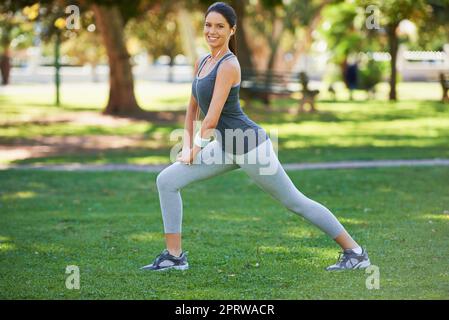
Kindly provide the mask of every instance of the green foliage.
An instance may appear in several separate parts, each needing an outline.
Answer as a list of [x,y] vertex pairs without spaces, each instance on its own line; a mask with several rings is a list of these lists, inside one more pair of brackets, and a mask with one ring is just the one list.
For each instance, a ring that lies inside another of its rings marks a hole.
[[363,7],[365,7],[369,5],[373,5],[379,8],[380,12],[380,21],[382,26],[392,25],[396,25],[404,19],[408,19],[414,21],[421,19],[426,16],[425,5],[425,0],[358,0],[357,3]]
[[363,42],[363,33],[359,26],[355,23],[356,18],[358,14],[356,3],[343,2],[327,6],[323,11],[323,19],[319,31],[322,36],[326,41],[328,46],[331,49],[332,61],[337,64],[342,64],[350,53],[356,53],[364,49]]
[[428,0],[426,8],[426,17],[416,22],[419,36],[416,43],[411,43],[409,47],[412,50],[433,50],[442,51],[444,44],[449,43],[449,1],[445,0]]
[[9,48],[14,49],[20,49],[25,48],[31,45],[33,38],[33,24],[29,22],[26,16],[18,6],[6,3],[4,3],[0,8],[0,53]]
[[364,56],[366,57],[360,61],[362,62],[359,65],[359,88],[365,90],[370,91],[374,91],[375,86],[382,81],[383,77],[385,73],[384,70],[387,66],[383,62],[376,61],[368,56]]
[[162,55],[167,55],[173,59],[178,54],[183,53],[183,50],[180,32],[175,9],[172,3],[167,2],[164,4],[156,7],[149,10],[143,15],[130,21],[126,29],[129,38],[136,37],[149,54],[156,58]]

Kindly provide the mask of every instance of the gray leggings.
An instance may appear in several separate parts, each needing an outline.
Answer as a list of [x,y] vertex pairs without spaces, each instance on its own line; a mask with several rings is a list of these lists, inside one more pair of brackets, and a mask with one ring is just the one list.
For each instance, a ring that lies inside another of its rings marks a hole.
[[[244,155],[238,156],[222,151],[220,143],[215,139],[199,152],[196,159],[200,159],[198,164],[189,165],[179,162],[175,162],[161,171],[156,179],[165,233],[181,233],[182,218],[183,210],[180,189],[193,182],[204,180],[240,168],[253,179],[258,186],[291,211],[302,216],[327,234],[333,239],[342,233],[345,229],[327,208],[302,194],[295,186],[280,164],[272,145],[271,139],[267,140]],[[263,174],[263,167],[267,168],[267,159],[269,159],[269,174]],[[265,157],[262,162],[256,154],[263,150]],[[215,160],[219,156],[223,161],[210,161],[211,154]]]

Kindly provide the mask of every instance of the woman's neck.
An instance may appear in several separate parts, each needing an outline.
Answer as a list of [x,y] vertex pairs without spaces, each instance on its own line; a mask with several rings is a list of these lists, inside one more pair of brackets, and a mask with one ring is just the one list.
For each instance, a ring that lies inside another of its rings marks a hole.
[[218,48],[213,48],[211,51],[211,57],[216,60],[217,60],[229,52],[229,48],[225,46],[224,47]]

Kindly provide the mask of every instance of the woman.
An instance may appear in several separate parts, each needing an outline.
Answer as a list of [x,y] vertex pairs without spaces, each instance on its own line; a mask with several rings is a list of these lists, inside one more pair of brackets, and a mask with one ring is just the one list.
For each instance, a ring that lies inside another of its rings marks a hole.
[[[326,233],[342,247],[343,252],[336,264],[326,268],[327,271],[335,270],[365,268],[371,264],[366,251],[355,242],[331,212],[322,205],[308,198],[297,189],[282,167],[273,149],[272,144],[265,131],[243,113],[239,105],[240,67],[235,54],[235,37],[230,41],[236,30],[236,15],[231,6],[221,2],[217,2],[210,6],[205,15],[204,35],[212,52],[195,63],[195,78],[192,85],[192,96],[186,113],[185,128],[182,153],[178,156],[177,161],[159,173],[157,177],[157,184],[164,225],[166,248],[150,265],[141,268],[145,270],[188,269],[187,258],[181,247],[182,200],[179,190],[193,182],[207,179],[240,168],[254,180],[256,184],[291,211],[301,215]],[[195,137],[192,148],[194,114],[200,109],[205,116],[200,129]],[[261,167],[267,163],[257,156],[263,155],[268,158],[273,171],[263,174]],[[252,140],[246,134],[241,137],[226,134],[230,131],[252,133]],[[219,137],[211,142],[210,138],[214,132]],[[217,161],[210,163],[212,153]]]

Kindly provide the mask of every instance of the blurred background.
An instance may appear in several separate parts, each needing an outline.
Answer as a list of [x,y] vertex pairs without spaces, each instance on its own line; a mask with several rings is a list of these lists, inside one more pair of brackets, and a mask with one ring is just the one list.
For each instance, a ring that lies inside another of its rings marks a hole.
[[[238,14],[236,41],[242,73],[241,105],[246,113],[265,128],[279,129],[281,159],[288,162],[352,159],[444,157],[447,153],[448,133],[447,92],[449,77],[449,2],[445,0],[400,0],[396,1],[245,0],[228,2]],[[0,5],[0,60],[2,84],[0,88],[0,160],[2,164],[82,162],[168,163],[169,134],[173,129],[182,128],[185,111],[189,100],[194,62],[209,50],[203,36],[204,13],[213,1],[153,1],[149,0],[129,1],[86,0],[82,1],[37,1],[5,0]]]

